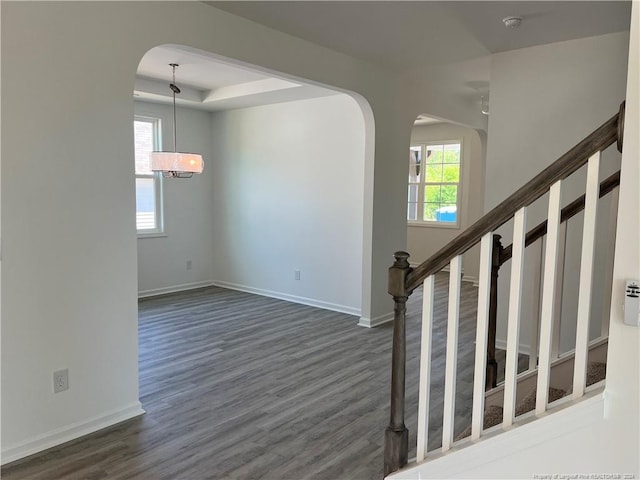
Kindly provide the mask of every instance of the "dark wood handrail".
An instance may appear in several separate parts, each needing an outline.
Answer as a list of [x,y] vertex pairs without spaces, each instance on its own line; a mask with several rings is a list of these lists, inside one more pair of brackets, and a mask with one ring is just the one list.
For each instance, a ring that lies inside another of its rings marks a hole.
[[[585,195],[582,195],[561,210],[561,223],[565,222],[584,209],[585,205]],[[619,186],[620,180],[620,170],[607,178],[600,184],[599,191],[599,197],[601,198],[606,195]],[[527,247],[547,234],[547,221],[545,220],[532,229],[526,234],[525,241],[525,247]],[[501,252],[499,261],[500,265],[511,259],[512,255],[512,245],[503,248]]]
[[409,294],[422,283],[426,277],[436,273],[446,266],[452,258],[465,252],[479,242],[484,235],[496,229],[511,219],[519,209],[529,205],[546,193],[555,182],[566,178],[587,163],[590,156],[597,152],[605,149],[617,141],[620,149],[621,140],[619,136],[619,121],[623,121],[624,107],[623,102],[619,112],[527,183],[459,235],[452,241],[420,265],[408,272],[406,280],[406,289]]

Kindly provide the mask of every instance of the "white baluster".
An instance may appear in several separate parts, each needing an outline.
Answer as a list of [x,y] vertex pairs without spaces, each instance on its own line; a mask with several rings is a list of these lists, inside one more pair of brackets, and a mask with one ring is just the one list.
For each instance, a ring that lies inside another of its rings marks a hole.
[[427,452],[428,443],[430,378],[431,360],[431,345],[433,318],[434,294],[434,289],[435,275],[430,275],[425,280],[423,284],[422,329],[421,340],[420,375],[418,413],[417,446],[417,462],[423,461]]
[[481,240],[477,318],[476,337],[475,365],[473,395],[472,424],[471,438],[475,440],[479,438],[483,427],[485,391],[489,314],[491,274],[492,250],[492,232],[488,232]]
[[547,226],[547,236],[545,252],[544,275],[541,313],[540,330],[539,359],[538,368],[536,402],[536,415],[541,415],[546,411],[548,395],[550,368],[551,342],[554,314],[556,279],[556,271],[560,218],[561,186],[561,181],[557,181],[551,188],[549,194],[549,200]]
[[[537,366],[538,338],[539,334],[539,324],[541,304],[541,300],[542,280],[543,276],[542,271],[542,255],[539,260],[534,266],[530,274],[537,280],[534,284],[533,292],[531,292],[533,309],[530,319],[530,345],[528,363],[528,370],[535,370]],[[542,250],[543,238],[530,249],[535,253]]]
[[514,218],[511,275],[509,301],[505,379],[503,421],[503,426],[508,427],[512,424],[515,417],[516,383],[518,360],[518,351],[519,333],[521,312],[522,284],[524,265],[524,258],[526,227],[526,207],[517,211]]
[[453,435],[455,408],[456,375],[457,355],[457,347],[459,316],[459,305],[461,270],[461,256],[459,255],[451,259],[450,266],[448,317],[445,377],[442,452],[449,451],[453,441]]
[[537,313],[538,314],[531,318],[530,331],[530,345],[528,363],[528,370],[535,370],[537,363],[538,336],[539,332],[538,328],[539,324],[539,308]]
[[608,244],[606,265],[605,270],[604,293],[602,312],[601,329],[600,337],[607,337],[609,333],[609,323],[610,321],[609,314],[611,306],[611,299],[613,280],[613,272],[616,236],[619,193],[619,189],[617,188],[610,193],[610,204],[608,234]]
[[588,160],[583,233],[578,302],[576,336],[573,391],[573,398],[579,398],[584,394],[588,353],[589,325],[592,293],[596,222],[599,193],[599,175],[600,153],[599,151]]
[[567,232],[569,220],[559,225],[559,244],[557,256],[556,289],[553,326],[551,357],[552,361],[559,357],[559,350],[561,327],[562,305],[564,282],[565,259],[566,251]]

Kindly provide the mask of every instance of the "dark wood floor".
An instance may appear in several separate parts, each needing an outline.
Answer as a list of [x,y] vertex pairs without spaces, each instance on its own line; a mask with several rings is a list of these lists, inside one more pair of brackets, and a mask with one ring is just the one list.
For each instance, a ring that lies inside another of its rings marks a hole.
[[[214,287],[139,301],[140,395],[146,415],[1,469],[3,480],[107,479],[112,480],[290,479],[362,480],[382,478],[382,441],[389,414],[391,330],[389,325],[373,329],[358,327],[353,316]],[[463,282],[462,289],[455,432],[465,429],[470,420],[475,328],[476,289]],[[447,274],[439,274],[436,284],[437,295],[430,418],[430,449],[439,446],[442,414]],[[410,456],[415,456],[421,295],[416,291],[408,305],[407,425],[410,431]]]

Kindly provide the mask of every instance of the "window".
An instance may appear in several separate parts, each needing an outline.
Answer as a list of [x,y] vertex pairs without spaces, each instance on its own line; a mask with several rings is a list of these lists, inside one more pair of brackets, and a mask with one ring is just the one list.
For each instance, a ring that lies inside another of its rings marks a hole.
[[154,150],[160,150],[160,119],[135,116],[134,121],[135,167],[136,201],[136,224],[138,234],[153,234],[162,233],[163,229],[162,214],[162,176],[158,173],[150,170],[149,153]]
[[460,142],[440,142],[440,143],[416,145],[410,146],[409,167],[408,204],[407,217],[409,222],[420,223],[429,223],[454,226],[458,225],[460,170],[461,146]]

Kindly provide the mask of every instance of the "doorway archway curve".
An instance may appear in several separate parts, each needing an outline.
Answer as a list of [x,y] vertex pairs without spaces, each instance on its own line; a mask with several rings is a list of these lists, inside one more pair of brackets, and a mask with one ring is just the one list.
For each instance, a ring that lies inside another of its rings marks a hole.
[[[260,106],[275,109],[274,105],[293,105],[301,99],[316,102],[340,97],[352,119],[355,111],[359,115],[358,131],[351,136],[360,141],[355,157],[344,159],[352,162],[350,181],[357,183],[355,190],[360,192],[356,200],[351,193],[341,201],[357,202],[359,210],[356,219],[341,222],[352,229],[357,224],[358,245],[350,248],[350,255],[359,257],[356,265],[349,269],[358,275],[348,285],[357,285],[357,300],[353,300],[356,294],[351,291],[351,299],[343,300],[337,296],[315,299],[303,294],[299,295],[293,286],[282,283],[271,287],[257,281],[254,286],[227,274],[228,267],[223,265],[211,276],[204,276],[177,284],[175,280],[166,285],[144,285],[147,275],[140,271],[140,290],[149,294],[170,289],[175,285],[200,286],[211,280],[221,280],[216,277],[222,271],[226,282],[293,299],[300,298],[311,303],[315,300],[317,305],[362,316],[363,306],[367,304],[366,292],[370,291],[370,236],[366,232],[372,222],[367,222],[367,195],[372,195],[375,130],[372,110],[368,102],[359,94],[226,57],[222,55],[183,45],[165,44],[149,49],[139,62],[135,87],[136,113],[149,114],[149,108],[141,109],[138,104],[145,102],[156,105],[169,102],[171,93],[167,86],[171,73],[168,63],[179,64],[176,80],[182,91],[177,100],[179,106],[197,110],[219,112]],[[147,262],[153,264],[153,280],[158,281],[161,277],[158,273],[161,256],[166,256],[166,249],[152,253],[138,242],[139,266],[142,270]],[[205,171],[217,168],[221,157],[217,146],[228,141],[216,142],[214,134],[213,163],[205,161]],[[328,288],[324,285],[337,282],[325,278],[320,280],[319,293]],[[228,181],[213,188],[212,195],[217,195],[227,187]],[[175,199],[177,195],[170,192],[176,187],[171,183],[165,186],[165,194]],[[240,242],[226,238],[222,243],[234,249]],[[219,114],[214,117],[224,124],[229,115]],[[188,123],[183,124],[178,115],[179,130],[184,130]],[[191,258],[181,261],[196,265],[200,263]],[[163,239],[153,245],[169,244],[171,240]],[[182,245],[172,247],[176,253],[183,250]],[[244,137],[249,142],[258,132]],[[222,177],[229,175],[229,171],[222,171]],[[326,191],[327,184],[317,186]],[[171,131],[165,128],[165,132],[170,136]],[[185,134],[178,133],[179,140]],[[212,179],[217,182],[217,173]],[[223,198],[218,197],[219,206]],[[343,115],[336,115],[336,121]],[[280,118],[280,122],[290,121]],[[333,176],[341,176],[340,171]],[[327,260],[324,265],[332,265]]]

